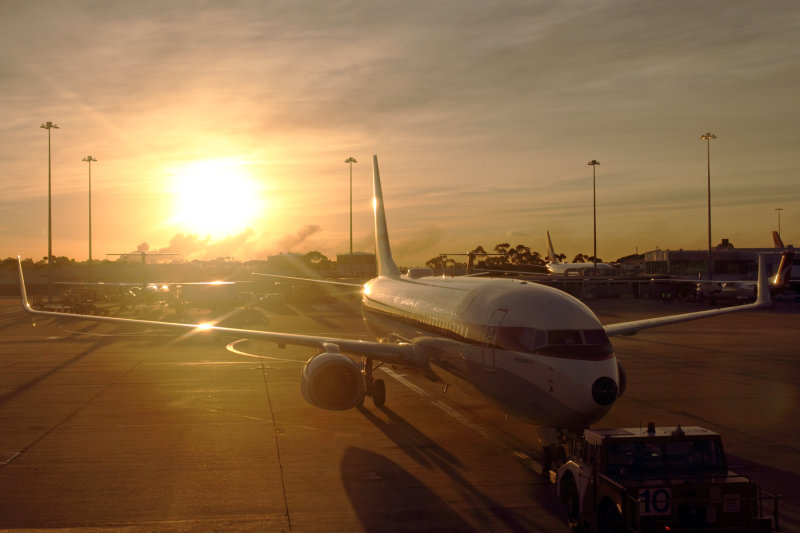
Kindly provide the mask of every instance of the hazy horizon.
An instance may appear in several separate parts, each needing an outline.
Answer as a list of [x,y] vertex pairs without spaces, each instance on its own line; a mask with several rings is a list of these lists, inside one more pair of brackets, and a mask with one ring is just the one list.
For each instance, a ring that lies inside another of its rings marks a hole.
[[770,247],[779,216],[784,243],[799,243],[800,189],[793,159],[798,142],[800,62],[800,6],[794,2],[686,1],[647,5],[633,0],[586,2],[338,2],[100,2],[78,0],[69,2],[4,3],[0,20],[4,122],[0,126],[3,196],[0,200],[0,255],[39,258],[47,256],[47,132],[39,125],[52,120],[52,149],[53,255],[87,260],[88,256],[88,155],[92,155],[92,259],[143,249],[181,252],[187,260],[231,257],[243,261],[282,252],[320,251],[330,258],[349,251],[349,157],[353,156],[353,251],[372,252],[371,158],[378,154],[392,250],[398,263],[416,266],[441,253],[464,253],[480,245],[523,244],[545,255],[545,230],[551,233],[557,253],[592,255],[592,160],[596,160],[597,256],[606,261],[655,249],[707,249],[707,145],[699,137],[707,131],[718,135],[711,143],[712,245],[727,237],[737,248]]

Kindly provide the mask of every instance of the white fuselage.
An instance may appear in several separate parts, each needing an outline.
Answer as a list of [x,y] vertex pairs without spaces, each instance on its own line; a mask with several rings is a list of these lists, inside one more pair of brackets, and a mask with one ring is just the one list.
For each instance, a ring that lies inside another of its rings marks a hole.
[[395,335],[423,349],[434,373],[445,382],[467,386],[534,423],[550,427],[582,429],[599,420],[610,408],[616,398],[619,382],[617,362],[613,350],[597,317],[580,301],[561,291],[542,285],[518,280],[426,277],[417,279],[380,277],[366,283],[363,296],[363,309],[368,326],[379,335]]
[[[586,270],[591,270],[595,267],[594,263],[560,263],[550,262],[545,265],[549,273],[566,275],[571,272],[582,273]],[[604,263],[597,263],[597,271],[608,271],[614,269],[611,265]]]

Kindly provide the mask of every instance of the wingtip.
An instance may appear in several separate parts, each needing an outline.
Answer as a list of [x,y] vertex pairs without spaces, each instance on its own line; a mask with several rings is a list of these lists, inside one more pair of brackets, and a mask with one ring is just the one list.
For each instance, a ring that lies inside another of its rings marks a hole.
[[17,256],[18,262],[18,271],[19,277],[20,291],[23,309],[27,312],[32,312],[33,310],[28,300],[24,279],[21,257],[19,255]]

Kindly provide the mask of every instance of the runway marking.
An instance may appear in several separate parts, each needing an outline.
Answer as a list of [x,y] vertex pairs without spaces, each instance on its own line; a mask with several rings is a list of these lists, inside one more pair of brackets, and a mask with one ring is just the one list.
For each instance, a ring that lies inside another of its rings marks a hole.
[[541,475],[543,470],[541,465],[526,453],[516,449],[508,442],[493,435],[486,429],[443,401],[436,398],[425,390],[410,381],[390,368],[383,366],[379,368],[387,374],[422,397],[428,400],[434,405],[453,418],[478,434],[487,440],[496,444],[510,451],[512,456],[528,468]]
[[276,423],[273,419],[269,418],[255,417],[227,411],[223,411],[214,409],[205,408],[201,410],[208,412],[221,415],[227,415],[232,416],[237,418],[241,418],[255,421],[259,422]]
[[259,359],[263,359],[275,361],[288,362],[296,363],[305,364],[306,361],[299,360],[295,359],[290,359],[278,358],[270,356],[252,354],[244,351],[239,350],[236,346],[239,342],[250,340],[248,339],[239,339],[226,345],[226,348],[229,352],[248,357]]
[[7,459],[1,460],[0,461],[0,465],[7,465],[17,458],[21,453],[20,451],[15,451],[17,452],[11,452]]

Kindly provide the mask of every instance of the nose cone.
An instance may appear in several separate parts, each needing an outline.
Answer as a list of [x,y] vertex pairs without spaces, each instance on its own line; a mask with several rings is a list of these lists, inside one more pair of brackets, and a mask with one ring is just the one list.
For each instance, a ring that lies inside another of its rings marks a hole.
[[597,404],[603,406],[609,406],[615,401],[618,395],[618,389],[617,384],[611,377],[601,377],[594,381],[591,389],[592,397]]

